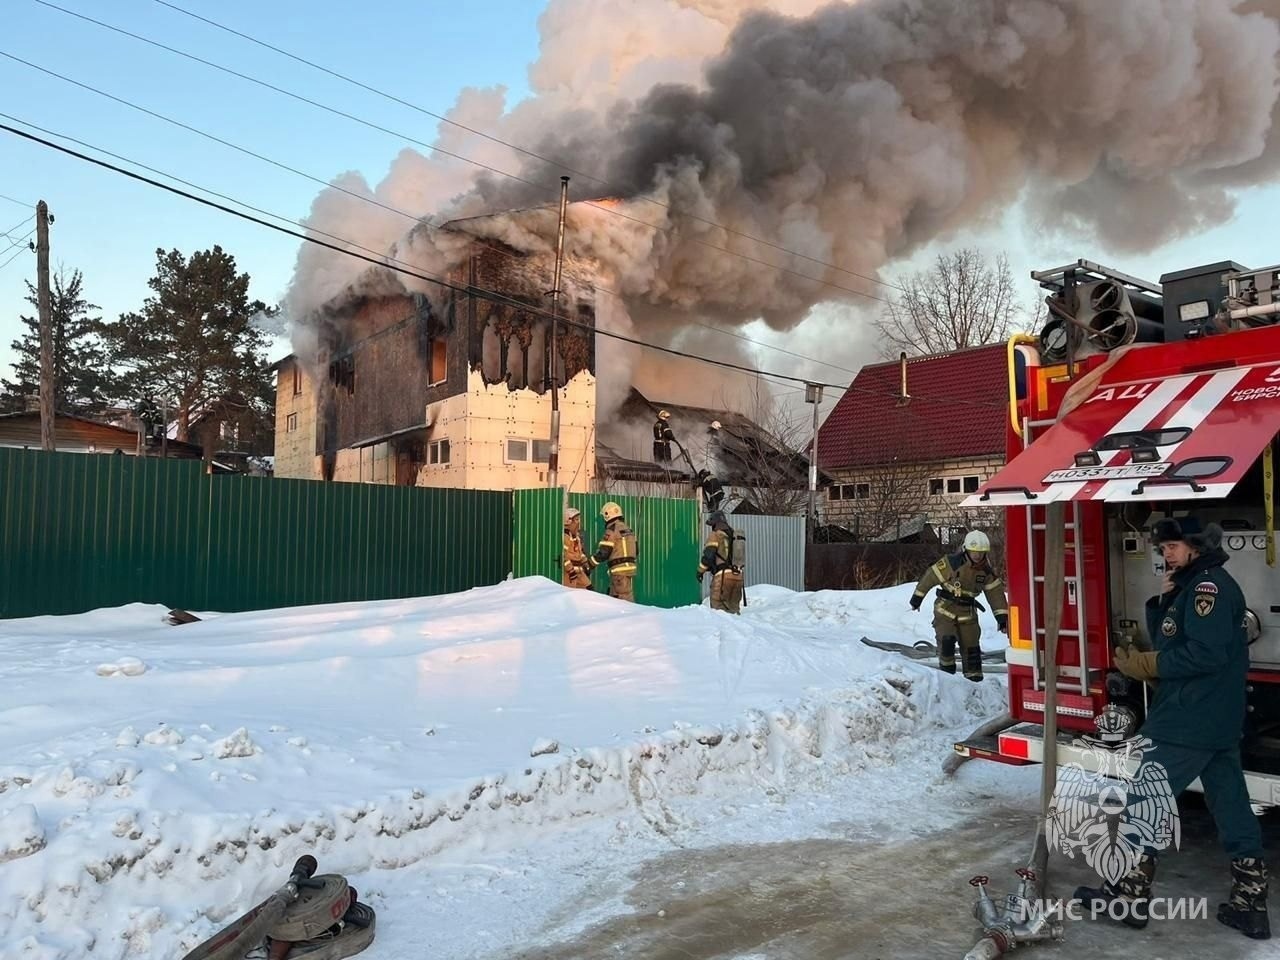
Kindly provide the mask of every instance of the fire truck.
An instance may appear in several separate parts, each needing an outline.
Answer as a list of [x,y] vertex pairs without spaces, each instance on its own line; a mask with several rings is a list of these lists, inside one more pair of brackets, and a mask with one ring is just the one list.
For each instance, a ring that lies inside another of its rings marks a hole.
[[[1229,571],[1246,594],[1250,658],[1243,754],[1251,800],[1262,805],[1280,805],[1280,573],[1276,566],[1273,453],[1280,424],[1280,266],[1255,271],[1227,261],[1165,275],[1157,285],[1084,259],[1067,266],[1031,274],[1047,292],[1048,319],[1038,335],[1016,335],[1008,344],[1009,397],[1006,464],[962,504],[967,508],[1000,507],[1005,516],[1010,645],[1007,650],[1009,707],[1006,729],[954,745],[959,755],[1021,765],[1045,760],[1046,700],[1055,701],[1056,763],[1092,764],[1080,736],[1097,733],[1098,716],[1121,717],[1132,734],[1145,717],[1151,690],[1114,669],[1112,651],[1123,642],[1147,649],[1145,600],[1159,592],[1163,564],[1148,535],[1158,520],[1192,513],[1222,526]],[[1046,647],[1057,647],[1051,666]]]

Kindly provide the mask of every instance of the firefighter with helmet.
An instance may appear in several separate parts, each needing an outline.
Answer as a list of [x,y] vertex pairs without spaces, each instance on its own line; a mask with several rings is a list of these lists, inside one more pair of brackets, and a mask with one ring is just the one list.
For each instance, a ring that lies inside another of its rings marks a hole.
[[[1161,552],[1166,570],[1160,594],[1146,603],[1147,629],[1154,649],[1145,651],[1118,645],[1112,654],[1116,667],[1127,676],[1156,685],[1147,716],[1137,734],[1153,744],[1141,755],[1141,766],[1163,771],[1160,795],[1174,799],[1198,777],[1224,849],[1230,857],[1231,888],[1227,902],[1218,905],[1217,920],[1255,940],[1270,939],[1267,899],[1269,880],[1260,827],[1252,809],[1242,763],[1240,743],[1247,711],[1247,686],[1250,661],[1245,598],[1239,585],[1223,567],[1229,557],[1221,547],[1222,527],[1188,516],[1159,520],[1151,535]],[[1106,882],[1099,888],[1078,887],[1074,897],[1111,914],[1110,904],[1121,900],[1127,907],[1120,917],[1128,926],[1145,927],[1156,866],[1156,849],[1146,845],[1136,866],[1116,883]]]
[[985,596],[1001,632],[1007,634],[1008,604],[1002,581],[989,564],[990,541],[982,531],[968,532],[960,551],[942,558],[929,567],[916,585],[910,604],[913,610],[918,611],[927,593],[937,586],[934,608],[934,625],[937,642],[940,668],[947,673],[956,673],[956,651],[959,646],[964,677],[975,682],[983,680],[978,611],[984,609],[977,599],[979,594]]
[[635,602],[634,589],[634,578],[637,572],[638,544],[636,536],[626,522],[621,506],[610,500],[602,506],[601,516],[605,522],[605,530],[595,553],[587,559],[591,569],[605,563],[610,577],[609,595],[630,602]]
[[733,551],[735,535],[723,512],[716,510],[707,517],[706,524],[712,528],[707,540],[697,572],[699,584],[708,571],[712,574],[710,593],[710,605],[712,610],[721,610],[733,614],[739,614],[744,591],[744,578],[742,568],[736,564]]
[[672,458],[671,444],[675,441],[675,436],[669,425],[671,414],[664,409],[659,411],[657,418],[653,426],[653,456],[655,461],[660,463],[671,462]]
[[583,549],[581,537],[581,524],[580,511],[576,508],[568,507],[564,514],[563,553],[563,571],[562,582],[564,586],[577,589],[590,589],[592,585],[590,573],[591,567]]

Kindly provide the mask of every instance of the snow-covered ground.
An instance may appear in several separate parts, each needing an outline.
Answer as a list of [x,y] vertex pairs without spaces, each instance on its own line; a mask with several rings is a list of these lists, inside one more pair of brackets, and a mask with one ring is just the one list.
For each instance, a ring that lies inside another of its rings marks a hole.
[[[908,610],[909,585],[882,591],[801,593],[757,586],[739,619],[698,607],[659,611],[529,578],[449,596],[216,616],[176,628],[163,622],[164,608],[138,605],[73,617],[0,622],[0,956],[47,959],[179,956],[280,883],[297,856],[310,851],[325,871],[346,873],[379,912],[378,937],[367,958],[504,956],[535,941],[538,930],[562,933],[618,906],[609,891],[626,866],[672,846],[813,836],[839,821],[883,838],[914,829],[923,811],[934,811],[935,827],[962,813],[993,768],[970,763],[960,784],[937,774],[951,740],[1004,708],[1002,675],[977,685],[858,642],[859,637],[908,643],[932,637],[929,613]],[[987,645],[1004,645],[988,615],[983,625]]]

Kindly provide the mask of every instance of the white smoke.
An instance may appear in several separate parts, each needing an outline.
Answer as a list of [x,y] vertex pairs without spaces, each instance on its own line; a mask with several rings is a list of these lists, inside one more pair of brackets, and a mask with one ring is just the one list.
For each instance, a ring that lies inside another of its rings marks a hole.
[[[1280,0],[870,0],[821,6],[811,0],[552,0],[540,21],[542,54],[529,73],[535,95],[507,111],[502,91],[466,91],[451,116],[567,165],[577,196],[623,197],[610,213],[575,203],[566,245],[574,255],[598,263],[627,302],[617,312],[645,334],[674,331],[689,316],[738,325],[761,317],[777,330],[793,328],[824,300],[860,301],[852,291],[885,292],[864,279],[941,235],[995,214],[1024,196],[1031,214],[1048,228],[1086,233],[1117,249],[1146,250],[1233,215],[1233,190],[1270,179],[1280,170],[1280,139],[1273,124],[1280,100]],[[440,145],[518,175],[533,187],[439,156],[403,151],[372,195],[436,221],[553,202],[562,169],[445,125]],[[324,194],[312,209],[311,226],[386,250],[407,232],[404,219],[347,198]],[[331,255],[303,249],[289,299],[291,317],[304,318],[361,272]],[[522,250],[547,246],[555,218],[514,218],[495,228]],[[636,370],[651,359],[602,343],[601,361]],[[446,266],[451,253],[437,248],[414,255]],[[748,237],[764,238],[799,257]]]

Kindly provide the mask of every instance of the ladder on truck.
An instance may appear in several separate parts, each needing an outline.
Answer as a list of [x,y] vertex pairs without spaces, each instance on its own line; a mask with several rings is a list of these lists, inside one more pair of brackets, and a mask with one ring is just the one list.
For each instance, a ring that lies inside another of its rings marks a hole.
[[[1025,694],[1023,707],[1044,713],[1046,698],[1046,668],[1044,657],[1047,628],[1045,560],[1047,550],[1056,547],[1064,551],[1064,574],[1060,592],[1053,589],[1064,609],[1070,607],[1075,609],[1075,627],[1059,626],[1057,632],[1062,641],[1075,641],[1078,647],[1079,676],[1071,678],[1072,667],[1055,669],[1057,714],[1092,719],[1094,715],[1093,702],[1089,692],[1089,669],[1086,626],[1086,595],[1084,577],[1084,554],[1081,540],[1082,512],[1079,500],[1062,503],[1063,521],[1059,530],[1050,530],[1047,522],[1049,510],[1047,505],[1029,500],[1026,506],[1028,629],[1032,644],[1033,687]],[[1033,443],[1035,431],[1050,428],[1057,420],[1031,420],[1025,417],[1022,422],[1023,450]]]

